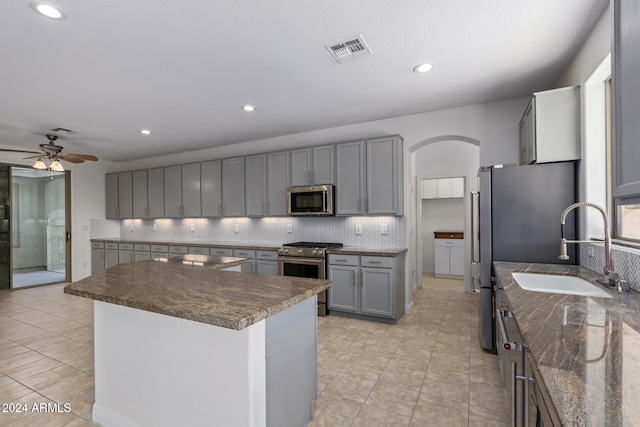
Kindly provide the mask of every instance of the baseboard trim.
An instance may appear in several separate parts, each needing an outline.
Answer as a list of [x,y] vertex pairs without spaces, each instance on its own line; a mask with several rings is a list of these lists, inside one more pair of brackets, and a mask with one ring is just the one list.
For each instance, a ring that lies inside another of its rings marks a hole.
[[92,413],[93,421],[105,427],[143,427],[138,424],[102,406],[97,403],[94,403]]

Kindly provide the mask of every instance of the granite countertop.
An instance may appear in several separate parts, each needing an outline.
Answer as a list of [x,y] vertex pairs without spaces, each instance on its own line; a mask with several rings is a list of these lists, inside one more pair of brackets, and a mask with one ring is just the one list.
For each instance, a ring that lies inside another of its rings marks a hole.
[[[65,287],[65,293],[194,321],[232,329],[240,330],[282,311],[330,287],[331,281],[282,276],[244,273],[220,270],[211,266],[199,266],[174,262],[151,260],[116,265]],[[218,267],[227,267],[231,264],[219,264]]]
[[564,426],[624,426],[640,424],[640,408],[636,405],[640,398],[640,292],[621,293],[607,290],[613,298],[603,298],[533,292],[522,289],[512,277],[511,272],[543,273],[578,276],[593,282],[602,276],[580,266],[494,262],[498,287],[503,287],[523,340],[531,349],[528,355],[537,367],[537,381],[549,397],[554,408]]
[[163,258],[156,258],[156,260],[170,263],[187,264],[215,269],[225,268],[234,266],[249,262],[247,258],[208,255],[196,254],[184,254],[182,255],[172,255],[171,257]]

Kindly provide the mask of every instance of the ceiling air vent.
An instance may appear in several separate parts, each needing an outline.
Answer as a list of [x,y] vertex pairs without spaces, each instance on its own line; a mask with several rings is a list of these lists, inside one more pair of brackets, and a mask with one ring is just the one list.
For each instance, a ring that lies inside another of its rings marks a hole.
[[357,36],[346,40],[330,44],[325,47],[338,62],[343,62],[354,59],[360,56],[369,55],[372,53],[370,49],[367,45],[362,36]]

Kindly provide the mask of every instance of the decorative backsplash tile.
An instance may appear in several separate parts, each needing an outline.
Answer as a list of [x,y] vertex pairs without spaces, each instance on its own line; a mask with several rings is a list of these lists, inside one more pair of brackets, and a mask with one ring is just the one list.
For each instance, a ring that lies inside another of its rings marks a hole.
[[[386,248],[407,247],[407,222],[406,217],[385,216],[386,217],[308,217],[240,218],[208,219],[199,218],[189,219],[127,220],[118,221],[102,220],[92,220],[91,238],[119,237],[126,238],[159,239],[209,240],[280,244],[299,241],[338,242],[348,246]],[[114,236],[111,222],[118,224],[118,230]],[[356,226],[361,226],[362,234],[356,234]]]
[[98,236],[102,238],[115,238],[120,236],[120,227],[121,229],[120,221],[116,220],[98,220],[90,219],[90,237]]
[[[613,246],[611,253],[615,271],[619,274],[620,279],[627,280],[633,290],[640,291],[640,254],[630,249]],[[580,245],[580,251],[581,265],[597,273],[602,274],[604,270],[605,262],[605,252],[603,244],[594,244],[590,243],[585,245]],[[593,248],[592,256],[589,255],[590,248]]]

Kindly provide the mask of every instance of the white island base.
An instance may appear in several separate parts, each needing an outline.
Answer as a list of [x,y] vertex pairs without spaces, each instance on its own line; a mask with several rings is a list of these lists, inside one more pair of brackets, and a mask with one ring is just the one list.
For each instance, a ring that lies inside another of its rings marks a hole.
[[95,403],[93,409],[93,420],[106,427],[145,426],[299,426],[305,426],[313,417],[313,402],[317,395],[317,299],[315,295],[286,310],[241,330],[234,330],[100,301],[94,301],[95,333]]

